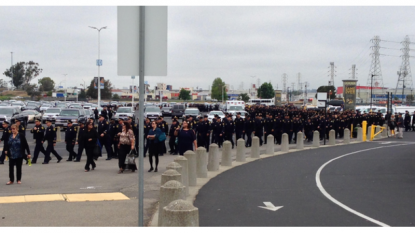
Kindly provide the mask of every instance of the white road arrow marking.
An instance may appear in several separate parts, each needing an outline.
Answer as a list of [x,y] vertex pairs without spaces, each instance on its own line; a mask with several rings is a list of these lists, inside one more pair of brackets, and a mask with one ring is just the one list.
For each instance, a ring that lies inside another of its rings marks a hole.
[[284,206],[275,206],[270,202],[263,202],[265,206],[266,207],[262,206],[258,206],[258,207],[269,210],[274,211],[275,211],[283,207]]

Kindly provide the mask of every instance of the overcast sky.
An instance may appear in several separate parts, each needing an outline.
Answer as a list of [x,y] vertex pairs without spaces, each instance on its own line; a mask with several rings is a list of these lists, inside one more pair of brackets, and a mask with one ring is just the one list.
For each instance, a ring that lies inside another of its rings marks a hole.
[[[274,88],[282,89],[282,74],[287,73],[289,87],[293,81],[297,89],[297,75],[301,72],[302,82],[308,82],[312,88],[327,84],[329,80],[329,63],[334,61],[336,68],[335,86],[341,85],[341,80],[349,78],[352,64],[356,64],[358,82],[361,86],[367,84],[371,60],[371,39],[378,34],[382,40],[401,42],[406,35],[410,35],[411,40],[415,42],[415,7],[229,7],[168,7],[168,75],[164,77],[146,77],[152,87],[158,82],[174,85],[174,89],[181,87],[196,87],[208,89],[214,78],[220,77],[236,89],[243,83],[245,89],[259,78],[261,82],[272,82]],[[110,80],[117,89],[131,85],[131,77],[117,76],[117,7],[113,7],[0,7],[0,77],[5,78],[3,73],[11,64],[11,52],[13,52],[13,63],[32,60],[39,63],[43,71],[39,77],[52,77],[58,85],[64,78],[63,74],[67,74],[67,86],[79,86],[97,76],[98,32],[87,26],[109,27],[101,32],[101,58],[103,62],[100,75]],[[381,53],[389,56],[381,56],[381,65],[385,87],[396,87],[397,75],[401,62],[401,43],[381,42],[381,46],[389,49],[381,49]]]

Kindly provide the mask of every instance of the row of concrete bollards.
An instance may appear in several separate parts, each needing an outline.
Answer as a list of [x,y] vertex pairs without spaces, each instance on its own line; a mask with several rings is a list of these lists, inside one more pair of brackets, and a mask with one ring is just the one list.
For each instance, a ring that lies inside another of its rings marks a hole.
[[[190,150],[185,152],[183,156],[179,156],[171,163],[166,168],[168,169],[161,175],[161,181],[158,222],[158,226],[199,226],[199,217],[198,208],[194,207],[192,203],[185,201],[187,196],[189,196],[189,186],[197,186],[197,178],[208,178],[208,171],[212,172],[218,171],[220,166],[227,167],[231,167],[233,163],[231,146],[231,142],[224,141],[221,159],[221,162],[219,158],[219,149],[217,144],[210,144],[208,154],[204,147],[198,147],[196,153]],[[245,146],[245,139],[237,139],[236,162],[246,162],[246,157],[244,152]],[[260,158],[259,138],[253,136],[250,158]],[[270,134],[266,140],[271,143],[266,144],[266,155],[274,155],[274,137]],[[289,145],[288,134],[282,134],[281,152],[289,152]],[[318,131],[314,131],[312,147],[320,147],[320,136]],[[344,129],[344,144],[350,144],[350,129]],[[329,131],[329,145],[335,145],[335,130]],[[301,139],[296,141],[296,149],[304,149],[304,143]],[[358,140],[363,138],[363,132],[361,128],[357,128]],[[299,132],[296,138],[303,139],[303,132]]]

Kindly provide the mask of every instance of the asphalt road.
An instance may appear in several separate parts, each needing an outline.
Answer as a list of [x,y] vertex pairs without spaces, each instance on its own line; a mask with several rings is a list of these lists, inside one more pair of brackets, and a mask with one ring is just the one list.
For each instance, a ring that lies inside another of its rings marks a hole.
[[[229,170],[210,180],[198,193],[194,205],[199,208],[200,226],[387,226],[413,226],[415,222],[415,196],[415,157],[413,157],[415,132],[404,133],[404,140],[387,138],[380,141],[330,147],[291,153],[255,161]],[[263,202],[271,202],[274,206],[284,206],[274,211],[258,207],[265,206]],[[317,187],[320,181],[322,186]]]

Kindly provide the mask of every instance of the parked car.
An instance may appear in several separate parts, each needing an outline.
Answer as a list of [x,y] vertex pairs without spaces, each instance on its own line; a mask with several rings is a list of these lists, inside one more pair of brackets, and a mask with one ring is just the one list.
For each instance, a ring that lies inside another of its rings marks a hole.
[[20,114],[16,115],[16,118],[25,117],[27,117],[27,122],[30,123],[34,123],[36,119],[42,120],[41,119],[43,114],[35,110],[24,110],[26,111],[22,111]]
[[181,104],[175,104],[177,105],[173,105],[171,112],[171,116],[172,118],[176,117],[180,119],[180,118],[184,116],[183,115],[185,110],[185,105]]
[[46,110],[46,113],[45,111],[41,119],[42,124],[43,122],[44,124],[46,120],[52,120],[50,121],[55,122],[57,117],[60,114],[61,110],[60,108],[50,108]]
[[129,117],[133,117],[131,118],[135,119],[135,113],[132,107],[120,107],[117,109],[116,116],[119,118],[123,119],[127,119]]
[[44,112],[48,109],[52,107],[52,105],[50,104],[42,104],[40,108],[40,111],[43,112]]
[[166,116],[171,116],[172,112],[172,107],[163,107],[161,110],[163,117]]
[[28,102],[28,103],[24,108],[24,110],[35,110],[39,112],[40,112],[40,104],[35,102]]
[[214,115],[218,115],[221,119],[225,118],[225,114],[221,111],[211,111],[211,113],[210,111],[208,115],[208,119],[211,123],[212,121],[212,120],[214,117]]
[[15,106],[21,107],[20,108],[21,111],[24,110],[25,104],[21,101],[16,101],[14,102],[10,105]]
[[73,103],[71,104],[70,104],[68,108],[81,109],[83,109],[82,105],[79,103]]
[[152,119],[156,119],[162,115],[160,110],[161,109],[155,106],[149,106],[144,109],[144,117],[147,118]]
[[74,126],[78,126],[79,125],[78,121],[83,120],[87,121],[87,117],[84,112],[83,109],[77,109],[71,108],[73,109],[62,109],[62,110],[59,115],[59,116],[56,117],[55,126],[58,127],[58,126],[67,127],[67,122],[68,120],[72,120]]
[[200,117],[200,113],[199,109],[195,108],[189,108],[185,109],[185,111],[183,115],[183,119],[184,118],[188,116],[192,116],[194,120],[195,119],[198,119],[199,115]]
[[14,117],[20,113],[16,107],[8,106],[6,107],[0,107],[0,123],[1,123],[0,127],[2,127],[3,121],[6,121],[4,120],[11,122],[12,119],[14,119]]

